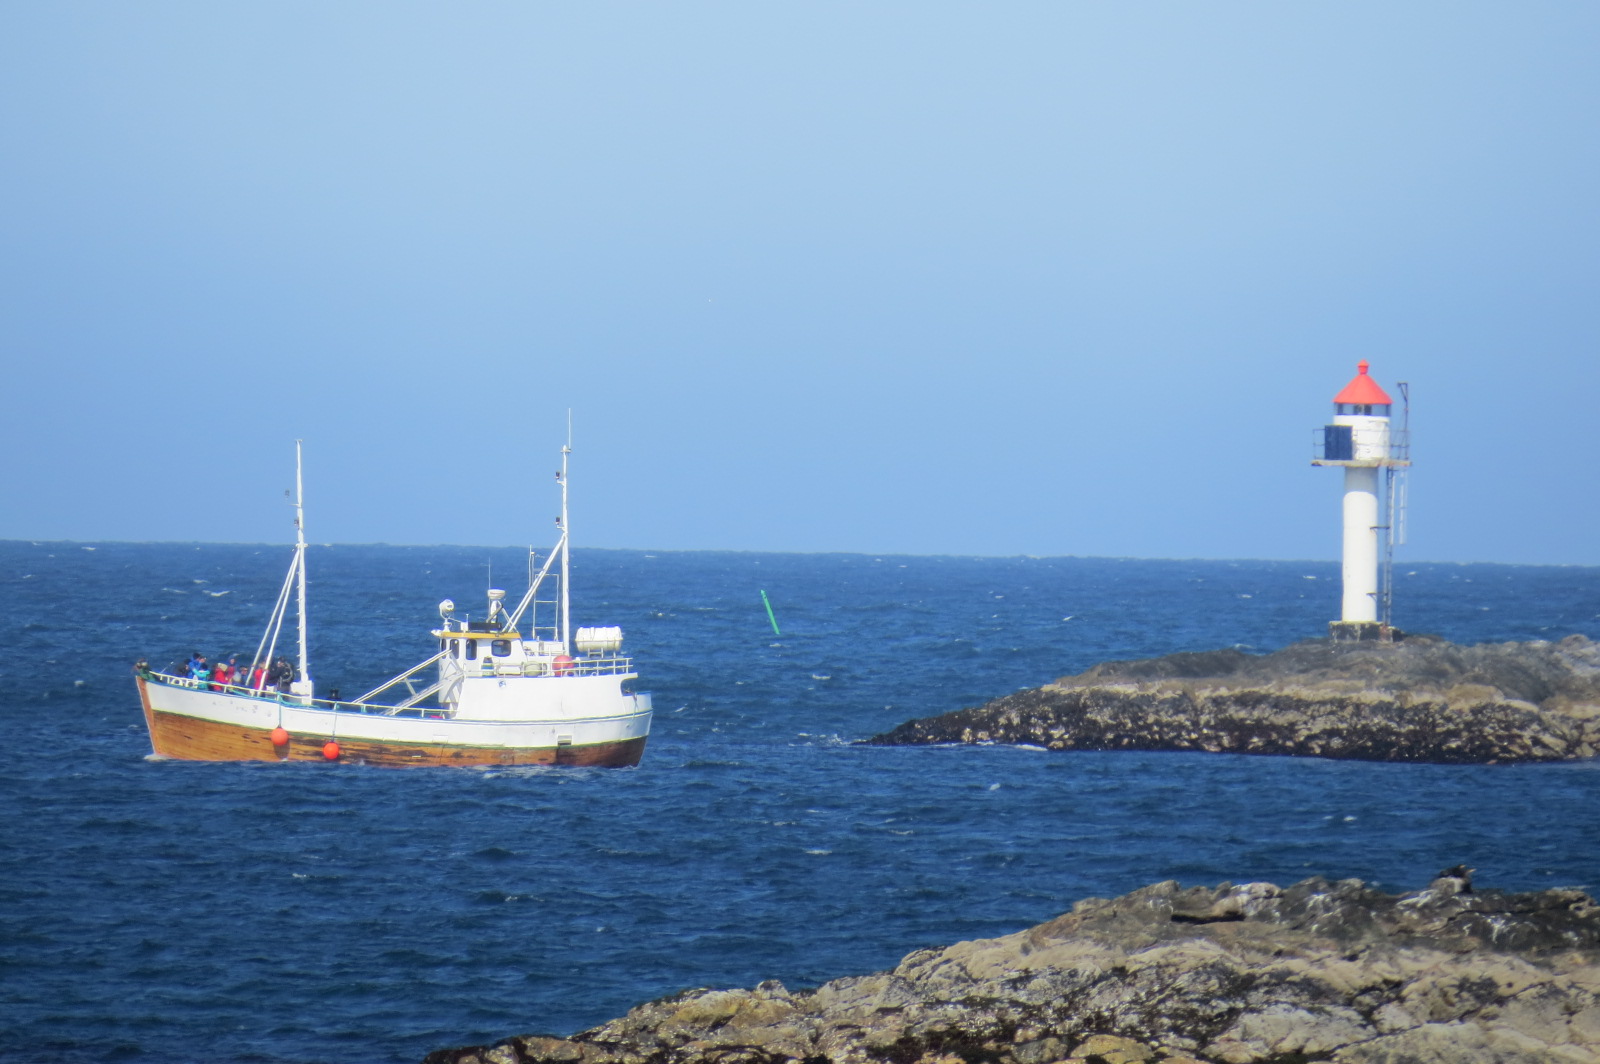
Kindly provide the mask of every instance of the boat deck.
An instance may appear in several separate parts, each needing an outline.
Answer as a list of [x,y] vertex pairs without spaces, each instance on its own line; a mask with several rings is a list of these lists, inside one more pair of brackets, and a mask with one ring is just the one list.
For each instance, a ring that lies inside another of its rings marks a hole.
[[[439,706],[407,706],[302,696],[275,688],[256,688],[250,686],[201,680],[148,669],[143,675],[147,681],[164,685],[238,696],[261,702],[346,713],[450,719],[455,715],[453,709]],[[527,672],[520,666],[511,671],[505,665],[482,669],[480,673],[466,675],[467,680],[516,677],[555,681],[567,677],[608,676],[634,676],[632,658],[618,655],[576,658],[556,671]]]

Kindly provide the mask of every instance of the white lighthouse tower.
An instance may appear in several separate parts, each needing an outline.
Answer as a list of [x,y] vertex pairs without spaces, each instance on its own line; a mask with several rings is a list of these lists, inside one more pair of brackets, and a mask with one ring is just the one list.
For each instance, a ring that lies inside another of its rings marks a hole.
[[[1390,551],[1395,543],[1395,473],[1410,465],[1407,429],[1390,430],[1392,399],[1368,374],[1369,364],[1364,360],[1358,363],[1358,375],[1334,397],[1334,418],[1322,430],[1321,448],[1312,465],[1344,467],[1342,597],[1341,619],[1330,624],[1330,635],[1336,640],[1388,639],[1391,635],[1387,606],[1388,579],[1384,579],[1384,609],[1380,620],[1380,531]],[[1387,524],[1380,522],[1378,469],[1386,469],[1389,504],[1386,509]],[[1405,383],[1400,384],[1403,399],[1407,393]]]

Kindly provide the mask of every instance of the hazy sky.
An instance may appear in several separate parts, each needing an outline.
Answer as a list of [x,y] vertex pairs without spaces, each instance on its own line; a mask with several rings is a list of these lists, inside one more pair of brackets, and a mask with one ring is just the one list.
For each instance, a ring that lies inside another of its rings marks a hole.
[[1384,387],[1412,383],[1415,465],[1407,558],[1599,564],[1600,5],[1592,3],[752,3],[49,3],[0,5],[0,347],[7,404],[0,426],[0,538],[286,541],[294,438],[305,438],[310,537],[317,542],[549,543],[566,409],[574,411],[573,528],[578,545],[920,553],[1337,558],[1341,474],[1308,466],[1313,434],[1362,357]]

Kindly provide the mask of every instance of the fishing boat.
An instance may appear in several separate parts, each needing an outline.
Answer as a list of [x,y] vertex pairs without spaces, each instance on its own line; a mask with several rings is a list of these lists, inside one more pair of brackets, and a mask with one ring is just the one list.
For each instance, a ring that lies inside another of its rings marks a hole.
[[[317,698],[308,660],[306,558],[300,443],[296,443],[295,551],[276,603],[250,666],[222,681],[174,665],[165,673],[140,662],[136,669],[138,689],[154,752],[158,757],[207,761],[344,761],[386,766],[562,765],[620,767],[636,765],[642,757],[652,718],[651,695],[631,690],[636,676],[631,659],[622,654],[620,627],[570,627],[570,542],[567,517],[568,445],[561,451],[559,538],[537,569],[530,554],[528,590],[509,609],[504,589],[489,589],[483,620],[458,619],[453,601],[440,602],[438,624],[430,632],[435,653],[354,700]],[[298,624],[298,663],[277,652],[292,597]]]

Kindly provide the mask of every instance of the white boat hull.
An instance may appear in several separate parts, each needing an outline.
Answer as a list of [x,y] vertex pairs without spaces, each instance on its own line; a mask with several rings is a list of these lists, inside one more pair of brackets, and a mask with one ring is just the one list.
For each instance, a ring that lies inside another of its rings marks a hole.
[[652,717],[650,695],[623,693],[615,677],[593,676],[547,677],[502,683],[489,677],[467,681],[494,685],[494,701],[505,711],[503,686],[541,685],[523,692],[537,694],[533,713],[518,719],[452,719],[433,709],[410,715],[387,715],[377,707],[336,709],[326,704],[307,704],[295,696],[215,690],[155,674],[139,677],[138,687],[155,754],[186,760],[338,760],[390,766],[548,764],[620,767],[636,765],[642,756]]

